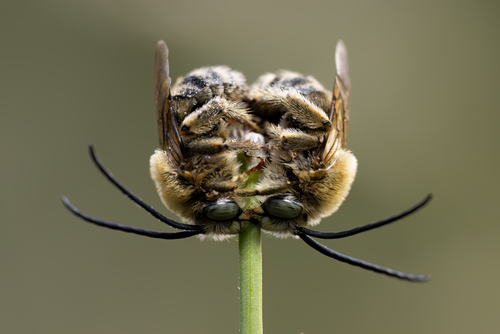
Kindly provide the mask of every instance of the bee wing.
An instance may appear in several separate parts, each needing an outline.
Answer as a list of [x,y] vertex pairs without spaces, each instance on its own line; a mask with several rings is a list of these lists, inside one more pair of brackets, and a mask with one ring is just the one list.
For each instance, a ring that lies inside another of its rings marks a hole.
[[166,151],[170,159],[178,165],[187,160],[187,157],[178,128],[178,125],[174,109],[172,108],[170,91],[171,79],[169,76],[168,49],[164,41],[158,41],[156,51],[154,65],[154,81],[157,116],[157,122],[160,146],[162,150]]
[[349,106],[350,84],[349,69],[348,65],[347,52],[345,45],[342,40],[339,40],[336,47],[335,61],[336,63],[336,74],[332,99],[332,103],[329,116],[332,126],[332,130],[327,136],[323,148],[319,153],[321,159],[326,165],[330,165],[334,160],[335,154],[339,148],[346,148],[347,135],[349,115]]

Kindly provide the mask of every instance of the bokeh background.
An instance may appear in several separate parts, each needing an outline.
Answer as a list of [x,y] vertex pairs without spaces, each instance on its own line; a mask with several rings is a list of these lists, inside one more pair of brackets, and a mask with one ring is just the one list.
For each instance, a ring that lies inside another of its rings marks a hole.
[[430,273],[434,278],[427,284],[411,284],[342,264],[315,252],[299,240],[263,238],[264,300],[264,329],[266,333],[497,333],[500,329],[499,254],[499,103],[500,56],[498,4],[492,1],[243,1],[51,1],[3,1],[0,5],[0,167],[0,240],[0,332],[5,333],[238,333],[238,242],[202,242],[197,239],[163,242],[86,225],[64,209],[60,199],[64,193],[82,210],[100,218],[151,229],[168,230],[126,199],[100,176],[88,158],[87,145],[93,143],[103,161],[125,185],[159,210],[173,217],[161,204],[148,174],[148,159],[157,146],[152,67],[156,41],[164,38],[170,49],[171,76],[175,78],[199,66],[226,64],[245,73],[250,84],[262,73],[284,68],[312,75],[330,88],[335,74],[334,51],[337,39],[343,39],[348,47],[352,81],[349,147],[359,160],[359,171],[351,193],[339,212],[321,223],[321,231],[343,230],[403,211],[432,191],[435,197],[426,209],[390,227],[343,240],[325,242],[328,246],[351,256],[412,273]]

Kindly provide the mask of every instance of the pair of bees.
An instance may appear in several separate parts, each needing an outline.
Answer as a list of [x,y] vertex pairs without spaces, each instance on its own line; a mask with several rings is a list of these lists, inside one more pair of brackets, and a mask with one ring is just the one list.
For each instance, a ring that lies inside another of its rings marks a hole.
[[[200,68],[178,79],[171,89],[168,65],[168,49],[162,40],[158,43],[155,61],[155,89],[160,147],[151,158],[151,174],[163,203],[189,223],[203,227],[203,236],[219,240],[238,233],[242,220],[259,220],[263,230],[282,236],[292,235],[298,226],[316,226],[320,219],[333,213],[340,205],[346,196],[356,173],[357,161],[351,153],[345,150],[348,114],[349,80],[347,69],[347,56],[344,44],[340,41],[337,48],[337,75],[333,97],[314,78],[287,71],[264,75],[249,89],[241,73],[224,66]],[[246,180],[259,175],[259,181],[249,190]],[[247,197],[255,197],[251,202]]]
[[333,92],[329,92],[313,78],[288,71],[262,75],[252,87],[248,87],[242,74],[225,66],[200,68],[177,80],[172,87],[169,73],[168,50],[164,41],[157,44],[154,67],[157,119],[160,147],[150,158],[150,171],[158,192],[164,204],[183,219],[184,223],[176,222],[162,215],[125,188],[103,165],[96,156],[93,147],[90,148],[91,157],[101,172],[128,197],[159,220],[182,232],[157,232],[100,220],[81,212],[64,197],[64,203],[73,213],[92,223],[109,228],[156,238],[177,239],[198,235],[202,238],[221,240],[237,234],[244,220],[260,224],[263,230],[282,237],[295,235],[323,254],[350,264],[399,278],[414,281],[425,281],[428,276],[407,274],[342,255],[320,244],[310,237],[330,239],[346,237],[391,223],[419,209],[429,201],[430,195],[413,207],[389,218],[347,231],[326,233],[306,229],[337,210],[347,195],[356,174],[357,160],[346,148],[349,108],[350,83],[346,48],[342,41],[338,41],[335,57],[337,71]]

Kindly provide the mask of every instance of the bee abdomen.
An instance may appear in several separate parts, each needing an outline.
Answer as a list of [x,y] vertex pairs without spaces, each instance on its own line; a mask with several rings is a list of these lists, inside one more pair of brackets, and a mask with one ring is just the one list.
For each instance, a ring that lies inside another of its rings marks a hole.
[[198,103],[203,103],[215,96],[222,96],[234,101],[243,98],[247,92],[248,88],[245,83],[245,77],[240,72],[232,70],[226,66],[217,66],[213,67],[205,67],[194,70],[184,77],[179,78],[173,88],[173,96],[187,97],[196,99]]

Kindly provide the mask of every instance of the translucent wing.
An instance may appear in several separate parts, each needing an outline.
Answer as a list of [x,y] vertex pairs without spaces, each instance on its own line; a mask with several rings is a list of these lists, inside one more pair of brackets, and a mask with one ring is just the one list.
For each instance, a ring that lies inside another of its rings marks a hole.
[[327,136],[324,144],[324,148],[319,152],[320,159],[326,166],[330,165],[334,162],[336,154],[339,148],[345,149],[347,138],[349,114],[349,105],[350,83],[349,71],[346,47],[343,41],[339,40],[336,47],[335,61],[337,71],[333,90],[332,103],[329,116],[332,126],[332,130]]
[[156,104],[158,132],[159,136],[160,148],[166,152],[173,163],[178,166],[187,161],[187,157],[178,128],[178,123],[175,112],[172,107],[170,92],[171,80],[169,76],[168,49],[164,41],[159,41],[157,45],[154,64],[154,80]]

